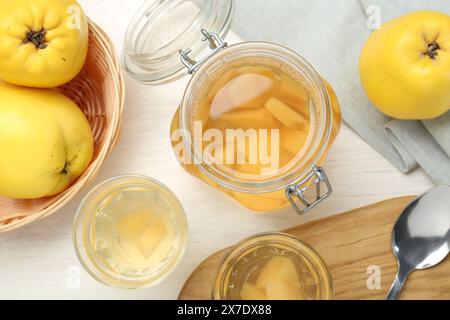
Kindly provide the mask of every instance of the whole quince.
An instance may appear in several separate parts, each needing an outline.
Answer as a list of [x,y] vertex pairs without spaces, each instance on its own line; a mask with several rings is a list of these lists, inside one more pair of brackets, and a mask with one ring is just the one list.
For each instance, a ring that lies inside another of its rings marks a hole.
[[88,47],[88,26],[86,17],[76,0],[0,0],[0,79],[18,85],[33,87],[48,88],[62,85],[73,79],[80,71],[85,63]]
[[418,11],[393,20],[385,24],[372,34],[362,51],[360,59],[360,75],[364,89],[372,103],[382,112],[389,116],[399,119],[411,120],[422,119],[432,119],[440,116],[450,110],[450,16],[443,13],[431,11]]
[[86,117],[74,102],[61,93],[51,89],[39,89],[16,86],[0,81],[0,195],[11,198],[20,199],[32,199],[55,195],[63,191],[75,181],[86,169],[89,165],[93,156],[94,145],[92,132]]

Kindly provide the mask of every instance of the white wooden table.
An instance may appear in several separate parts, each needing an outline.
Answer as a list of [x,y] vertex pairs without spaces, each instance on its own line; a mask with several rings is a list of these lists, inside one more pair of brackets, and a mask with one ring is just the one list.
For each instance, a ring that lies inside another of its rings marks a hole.
[[[420,169],[407,177],[400,173],[345,125],[332,149],[324,166],[335,189],[334,195],[307,217],[299,217],[292,210],[266,215],[259,215],[248,212],[227,199],[218,192],[185,173],[178,164],[172,153],[169,140],[169,125],[173,114],[179,103],[186,84],[186,79],[167,86],[151,87],[141,85],[127,78],[127,95],[122,136],[118,147],[107,161],[96,180],[58,214],[9,234],[0,234],[0,298],[24,299],[175,299],[185,280],[199,262],[217,250],[230,245],[247,236],[260,232],[278,230],[396,196],[422,193],[433,184]],[[106,178],[125,173],[137,173],[151,176],[166,184],[177,194],[184,206],[188,216],[190,228],[190,239],[188,251],[180,266],[167,280],[157,287],[133,291],[108,288],[94,281],[80,267],[72,245],[71,236],[72,223],[78,204],[89,189]],[[143,0],[80,0],[88,15],[112,37],[118,51],[122,49],[124,34],[129,21]],[[231,34],[227,39],[233,42],[239,39]]]

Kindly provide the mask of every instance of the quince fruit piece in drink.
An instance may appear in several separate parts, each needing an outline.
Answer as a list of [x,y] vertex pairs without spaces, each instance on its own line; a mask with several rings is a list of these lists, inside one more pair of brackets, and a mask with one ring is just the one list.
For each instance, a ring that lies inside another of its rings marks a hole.
[[258,277],[255,285],[248,283],[248,282],[243,285],[240,292],[241,298],[244,300],[301,300],[306,299],[300,289],[301,289],[299,278],[295,265],[292,260],[286,257],[277,256],[269,260],[269,261],[262,269]]
[[208,101],[211,102],[215,99],[220,91],[232,80],[242,74],[237,70],[233,68],[224,72],[214,83],[209,91],[208,96]]
[[280,129],[281,146],[290,152],[291,154],[296,155],[301,151],[306,142],[308,133],[305,130],[291,129],[284,126]]
[[289,128],[295,128],[300,129],[308,125],[308,121],[305,116],[300,113],[283,102],[275,98],[272,98],[265,102],[265,106],[268,111],[278,120],[284,125]]
[[229,112],[235,109],[229,93],[226,88],[231,81],[241,74],[235,69],[231,69],[226,72],[214,82],[209,92],[207,97],[207,101],[209,104],[208,111],[208,115],[211,119],[209,120],[214,120],[224,113]]
[[242,74],[251,74],[262,75],[266,77],[270,78],[274,81],[279,81],[279,78],[271,68],[264,66],[250,65],[239,68],[238,71]]
[[296,267],[292,260],[286,257],[277,256],[271,259],[264,267],[261,271],[259,275],[257,280],[256,287],[260,289],[266,289],[267,285],[274,284],[283,284],[288,285],[298,290],[300,287],[299,275],[298,275]]
[[204,147],[203,152],[203,161],[210,163],[214,163],[218,167],[222,169],[227,168],[226,170],[232,169],[234,170],[238,162],[237,159],[237,155],[234,142],[225,143],[222,141],[214,141]]
[[252,301],[257,300],[267,300],[267,296],[264,290],[259,289],[257,288],[253,285],[245,282],[240,291],[240,296],[242,300]]
[[284,283],[270,283],[266,285],[266,290],[267,299],[270,300],[305,300],[303,299],[302,298],[302,293],[301,295],[300,290],[296,289],[289,285]]
[[285,100],[295,102],[292,106],[293,107],[299,106],[297,109],[302,109],[308,105],[309,96],[305,89],[298,82],[286,75],[282,75],[278,86],[277,91],[280,97],[280,100]]
[[116,224],[116,228],[121,246],[127,253],[129,255],[136,257],[140,256],[144,259],[148,259],[152,254],[167,234],[166,224],[162,218],[157,216],[151,209],[144,208],[124,215]]
[[161,217],[155,216],[148,226],[145,228],[139,236],[139,250],[144,258],[147,259],[151,256],[164,238],[167,234],[167,230],[166,225],[164,221]]
[[[275,163],[274,157],[270,158],[273,163],[264,163],[264,164],[259,161],[255,164],[250,164],[248,163],[244,164],[240,164],[236,166],[236,170],[241,173],[246,174],[258,176],[262,179],[266,176],[272,176],[276,175],[279,171],[281,169],[288,165],[294,159],[294,155],[287,151],[282,147],[279,151],[278,163]],[[270,153],[268,156],[272,156]]]
[[243,74],[234,78],[218,91],[211,103],[211,117],[215,119],[226,113],[230,112],[237,109],[258,108],[262,107],[266,95],[274,86],[274,81],[270,78],[262,75],[254,74]]
[[[138,243],[139,237],[145,229],[151,222],[154,216],[154,212],[148,209],[140,209],[125,215],[119,219],[115,226],[117,231],[118,237],[121,243],[127,243],[132,245]],[[127,210],[124,207],[123,210]]]
[[[266,132],[260,130],[256,131],[251,134],[248,133],[243,136],[234,137],[234,145],[228,144],[227,147],[232,149],[236,154],[235,158],[236,164],[245,165],[240,167],[242,173],[251,173],[264,172],[268,174],[282,168],[291,162],[295,156],[295,154],[293,154],[280,145],[282,138],[280,138],[280,132],[273,132],[278,129],[272,129]],[[235,168],[239,171],[239,167]]]
[[223,114],[219,119],[219,122],[223,122],[228,129],[242,129],[246,130],[251,129],[268,129],[277,128],[281,125],[279,123],[266,108],[257,108],[257,109],[239,110]]

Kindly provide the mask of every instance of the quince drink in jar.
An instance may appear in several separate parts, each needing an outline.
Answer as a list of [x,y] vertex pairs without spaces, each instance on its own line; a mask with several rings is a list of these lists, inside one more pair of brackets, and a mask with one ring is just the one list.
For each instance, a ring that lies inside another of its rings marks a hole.
[[266,233],[253,236],[238,243],[225,254],[221,261],[211,292],[211,298],[215,300],[329,300],[334,298],[334,291],[332,279],[326,265],[319,255],[309,246],[293,236],[281,233]]
[[[187,171],[226,193],[246,207],[256,211],[268,211],[284,207],[289,204],[285,189],[260,193],[230,188],[200,169],[199,166],[208,167],[226,177],[256,185],[263,185],[289,174],[300,162],[304,162],[309,147],[313,144],[320,126],[316,118],[315,101],[303,77],[287,64],[279,61],[255,56],[255,57],[237,59],[219,67],[213,74],[200,79],[197,83],[199,89],[188,116],[187,133],[194,149],[191,154],[198,156],[189,159],[189,150],[180,144],[180,130],[180,112],[175,116],[171,130],[173,146],[180,162]],[[328,84],[324,83],[334,117],[329,138],[332,142],[339,129],[340,114],[338,102],[334,92]],[[324,158],[323,154],[315,164],[320,166]],[[329,142],[324,153],[331,146]]]
[[[126,70],[137,79],[148,84],[166,82],[182,76],[186,67],[192,76],[171,126],[171,139],[174,151],[180,163],[188,172],[220,190],[251,210],[264,212],[282,208],[292,204],[299,214],[305,213],[327,197],[331,192],[331,185],[321,165],[340,128],[340,111],[338,101],[332,88],[317,73],[311,65],[295,52],[279,45],[262,42],[247,42],[229,46],[222,40],[229,28],[233,9],[233,1],[195,1],[198,14],[185,14],[193,19],[184,29],[179,26],[175,36],[171,35],[158,50],[146,50],[139,43],[150,43],[163,23],[170,24],[170,18],[185,11],[191,1],[173,1],[163,2],[171,5],[170,9],[161,5],[146,6],[128,30],[124,64]],[[162,16],[166,17],[165,21],[157,21]],[[208,45],[212,52],[205,54]]]

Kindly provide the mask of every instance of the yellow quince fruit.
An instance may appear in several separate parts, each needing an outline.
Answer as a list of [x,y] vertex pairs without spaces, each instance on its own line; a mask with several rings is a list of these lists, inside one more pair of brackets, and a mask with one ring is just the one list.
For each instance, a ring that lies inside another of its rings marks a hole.
[[87,19],[80,5],[74,0],[0,0],[0,79],[18,85],[33,87],[48,88],[60,86],[72,80],[80,71],[85,63],[88,47],[88,28]]
[[94,151],[94,141],[92,132],[88,121],[76,104],[63,94],[51,89],[38,89],[17,86],[0,81],[0,196],[18,199],[32,199],[55,195],[63,191],[73,183],[86,169],[90,164]]
[[359,65],[362,84],[370,100],[380,111],[389,116],[399,119],[411,120],[436,118],[450,110],[450,15],[433,11],[418,11],[393,20],[383,25],[381,29],[374,32],[369,39],[362,51]]

